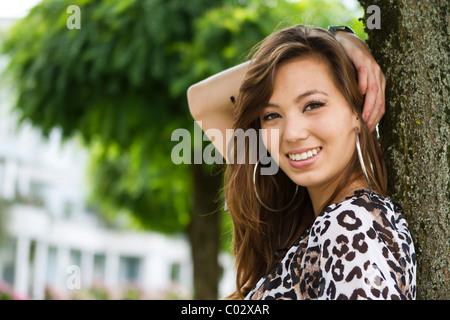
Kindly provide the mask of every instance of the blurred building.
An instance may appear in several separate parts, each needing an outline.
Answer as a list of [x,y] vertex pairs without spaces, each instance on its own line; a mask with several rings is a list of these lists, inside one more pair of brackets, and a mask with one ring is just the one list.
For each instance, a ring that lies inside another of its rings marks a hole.
[[[192,291],[192,264],[189,245],[184,236],[170,237],[155,233],[133,231],[109,226],[95,214],[87,209],[85,181],[87,156],[86,151],[75,142],[62,143],[60,131],[54,130],[48,139],[42,138],[40,132],[27,124],[17,126],[17,116],[11,111],[12,91],[1,76],[7,62],[4,57],[0,57],[0,219],[0,238],[0,281],[11,286],[18,297],[37,299],[44,299],[48,289],[65,299],[85,290],[97,286],[108,289],[113,295],[130,286],[142,290],[145,298],[165,298],[174,297],[189,298]],[[233,263],[230,255],[222,255],[220,259],[224,272],[220,286],[220,296],[231,292],[234,284]],[[10,26],[13,20],[0,19],[0,32]]]

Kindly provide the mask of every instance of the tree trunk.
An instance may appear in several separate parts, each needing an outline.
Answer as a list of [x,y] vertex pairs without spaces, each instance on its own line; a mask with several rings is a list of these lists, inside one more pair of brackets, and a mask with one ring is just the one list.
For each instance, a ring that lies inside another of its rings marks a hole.
[[[448,144],[450,132],[449,89],[450,81],[449,62],[450,4],[449,0],[366,0],[359,0],[365,10],[366,31],[369,35],[368,44],[375,58],[385,73],[387,79],[386,90],[386,113],[380,124],[380,134],[389,176],[389,189],[393,199],[401,204],[404,208],[415,245],[417,257],[417,299],[450,299],[449,280],[450,276],[449,231],[450,187],[449,171],[450,155]],[[366,10],[370,5],[377,5],[381,14],[380,29],[373,28],[374,9]]]
[[213,300],[217,299],[220,270],[218,262],[218,257],[220,245],[220,224],[221,220],[217,202],[220,183],[220,176],[207,173],[204,167],[198,164],[191,164],[194,181],[194,206],[190,224],[188,228],[188,233],[190,241],[193,260],[194,295],[194,299],[201,300]]

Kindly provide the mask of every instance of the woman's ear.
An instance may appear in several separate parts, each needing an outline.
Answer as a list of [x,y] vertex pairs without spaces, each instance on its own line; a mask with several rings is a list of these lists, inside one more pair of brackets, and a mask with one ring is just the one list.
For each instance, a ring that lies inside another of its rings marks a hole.
[[353,114],[353,126],[356,130],[359,135],[361,132],[361,125],[362,127],[361,119],[357,114]]

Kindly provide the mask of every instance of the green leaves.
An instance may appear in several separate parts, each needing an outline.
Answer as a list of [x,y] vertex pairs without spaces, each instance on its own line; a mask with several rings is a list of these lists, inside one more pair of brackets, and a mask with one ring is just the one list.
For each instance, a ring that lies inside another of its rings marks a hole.
[[[182,101],[180,97],[168,96],[171,78],[175,73],[177,62],[177,54],[170,53],[168,49],[171,41],[186,40],[186,32],[170,28],[170,24],[154,24],[160,17],[159,13],[165,11],[164,17],[171,16],[171,11],[165,9],[162,1],[153,0],[141,1],[108,1],[81,1],[75,4],[80,5],[82,20],[80,30],[67,30],[65,22],[68,16],[65,9],[75,1],[45,1],[34,9],[27,18],[17,24],[10,34],[2,50],[13,58],[9,69],[19,87],[19,100],[16,107],[23,112],[23,118],[29,119],[47,133],[55,126],[62,125],[64,137],[69,137],[77,131],[81,131],[88,142],[99,133],[106,143],[117,141],[124,147],[128,147],[139,135],[136,131],[145,131],[151,121],[153,126],[158,126],[168,121],[173,115],[173,111],[183,111],[182,117],[186,117],[185,109],[180,107]],[[130,104],[133,110],[141,115],[153,108],[159,115],[158,119],[147,117],[133,117],[133,121],[123,122],[123,116],[105,120],[107,114],[128,114]],[[189,29],[189,25],[183,25],[181,30]],[[173,10],[183,11],[181,7],[174,7]],[[84,125],[96,123],[96,126]]]
[[190,220],[190,210],[192,203],[187,196],[190,192],[192,182],[188,170],[181,166],[174,166],[166,161],[163,156],[153,152],[153,156],[149,156],[142,144],[134,144],[127,153],[122,153],[118,146],[110,146],[106,148],[99,142],[93,149],[93,155],[91,162],[90,176],[96,187],[96,191],[93,195],[91,202],[101,204],[101,211],[105,213],[107,217],[113,219],[117,217],[117,212],[123,211],[133,215],[142,227],[163,232],[174,232],[179,231],[186,227]]

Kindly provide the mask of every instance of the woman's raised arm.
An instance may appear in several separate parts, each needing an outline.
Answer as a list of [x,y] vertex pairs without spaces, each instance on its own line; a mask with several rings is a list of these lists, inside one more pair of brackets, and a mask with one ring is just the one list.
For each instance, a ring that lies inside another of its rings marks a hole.
[[224,151],[224,146],[226,146],[226,129],[231,129],[233,126],[233,103],[230,97],[237,97],[240,86],[244,78],[249,62],[246,62],[221,72],[191,86],[187,92],[189,108],[193,117],[197,122],[201,121],[202,128],[211,140],[211,137],[206,130],[211,129],[216,129],[220,131],[223,137],[223,141],[212,141],[216,148],[227,161]]

